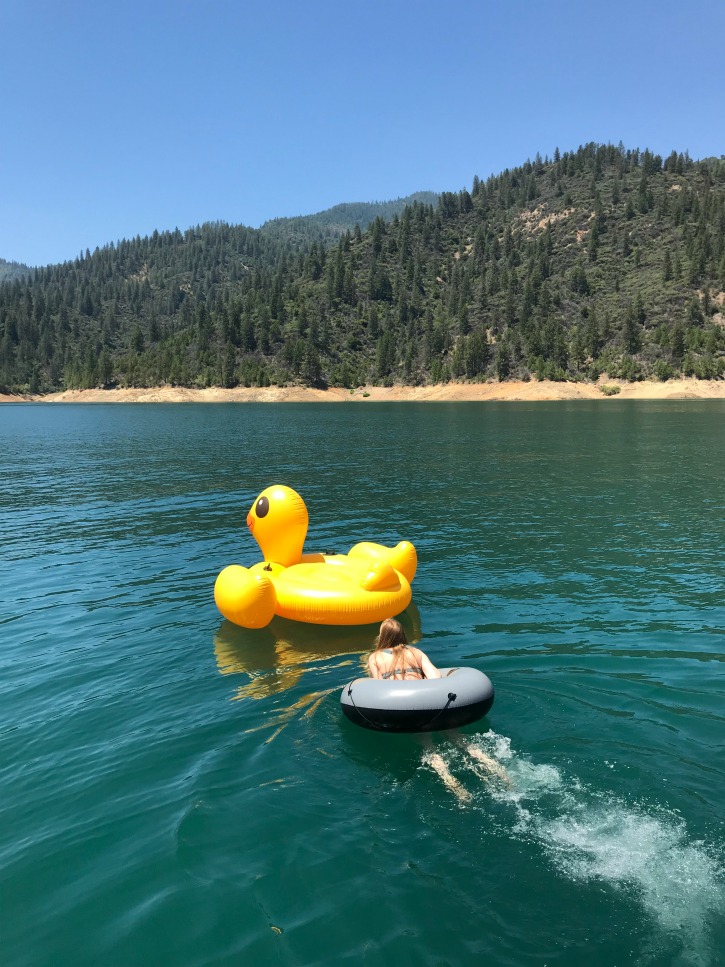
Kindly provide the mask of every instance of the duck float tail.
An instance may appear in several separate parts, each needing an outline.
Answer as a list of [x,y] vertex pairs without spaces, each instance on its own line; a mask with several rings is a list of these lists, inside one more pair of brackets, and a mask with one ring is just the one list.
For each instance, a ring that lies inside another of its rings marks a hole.
[[246,523],[264,554],[264,560],[249,569],[236,565],[227,566],[218,576],[214,592],[217,607],[228,620],[248,628],[260,628],[269,623],[274,614],[303,622],[333,625],[356,625],[377,622],[400,613],[409,605],[412,595],[410,586],[417,568],[417,556],[412,543],[402,540],[395,548],[364,541],[355,545],[347,555],[302,554],[308,525],[308,513],[302,497],[289,487],[278,485],[263,490],[250,509]]

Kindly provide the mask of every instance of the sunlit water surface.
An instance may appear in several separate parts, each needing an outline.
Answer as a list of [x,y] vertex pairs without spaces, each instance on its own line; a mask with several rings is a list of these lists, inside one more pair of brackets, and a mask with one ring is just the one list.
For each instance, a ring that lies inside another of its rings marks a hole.
[[[0,409],[0,771],[0,960],[4,967],[267,965],[493,965],[715,965],[725,963],[725,882],[723,877],[725,578],[725,406],[719,402],[568,404],[5,406]],[[420,560],[406,626],[438,664],[470,664],[487,671],[497,690],[489,717],[464,730],[463,742],[439,732],[432,743],[467,797],[443,784],[422,737],[367,733],[342,718],[338,700],[341,684],[355,676],[376,629],[317,629],[277,619],[266,630],[247,632],[220,619],[211,596],[215,575],[227,563],[252,564],[260,555],[244,521],[257,492],[276,481],[300,490],[311,512],[307,548],[343,551],[359,540],[414,541]],[[470,754],[466,742],[496,759],[509,779],[490,775]]]

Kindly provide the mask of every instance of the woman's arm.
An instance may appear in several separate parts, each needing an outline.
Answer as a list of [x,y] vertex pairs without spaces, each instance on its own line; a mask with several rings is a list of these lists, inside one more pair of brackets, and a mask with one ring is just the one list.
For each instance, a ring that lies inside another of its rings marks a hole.
[[419,651],[421,658],[421,666],[427,679],[436,679],[441,677],[440,672],[432,663],[428,658],[426,654],[421,651]]
[[368,658],[367,664],[368,670],[370,677],[376,679],[380,678],[380,676],[374,652]]

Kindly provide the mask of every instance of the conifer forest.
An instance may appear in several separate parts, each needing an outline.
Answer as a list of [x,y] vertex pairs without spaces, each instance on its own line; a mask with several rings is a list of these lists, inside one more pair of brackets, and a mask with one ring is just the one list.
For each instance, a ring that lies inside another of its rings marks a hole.
[[257,229],[217,222],[109,244],[65,263],[32,269],[2,261],[0,276],[0,391],[42,393],[62,389],[126,386],[386,385],[517,379],[594,380],[603,374],[624,380],[667,379],[682,375],[714,380],[725,375],[725,158],[696,161],[674,150],[668,157],[612,145],[587,144],[578,150],[535,160],[483,180],[474,176],[471,187],[438,195],[425,192],[385,204],[343,204],[317,215],[271,221]]

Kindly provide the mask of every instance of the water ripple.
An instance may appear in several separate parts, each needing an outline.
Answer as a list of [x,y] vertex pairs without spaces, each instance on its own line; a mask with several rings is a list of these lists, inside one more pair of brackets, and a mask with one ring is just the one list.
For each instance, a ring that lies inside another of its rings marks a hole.
[[[269,964],[481,963],[607,967],[613,963],[715,965],[724,946],[721,815],[725,784],[720,763],[724,720],[719,674],[725,652],[725,519],[715,483],[725,476],[722,405],[491,405],[360,407],[11,407],[0,422],[0,548],[3,560],[0,605],[0,774],[3,780],[0,880],[4,963],[11,967]],[[379,736],[354,728],[340,716],[336,689],[359,669],[376,629],[318,629],[279,620],[253,633],[223,623],[212,602],[213,578],[226,563],[251,564],[261,556],[244,523],[256,493],[275,480],[298,488],[310,508],[309,548],[345,550],[359,540],[414,540],[421,560],[405,629],[440,664],[472,663],[489,673],[497,690],[492,714],[464,735],[508,770],[510,785],[485,776],[449,736],[432,737],[439,761],[417,736]],[[463,804],[429,764],[442,761],[471,798]]]

